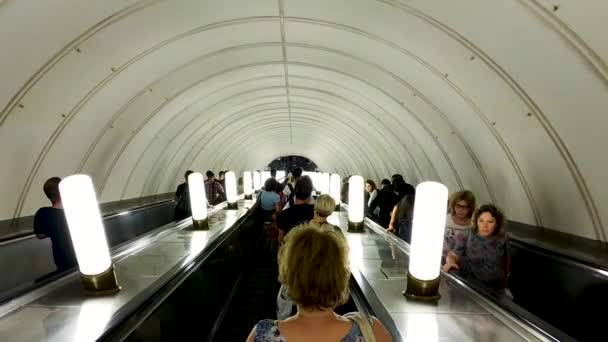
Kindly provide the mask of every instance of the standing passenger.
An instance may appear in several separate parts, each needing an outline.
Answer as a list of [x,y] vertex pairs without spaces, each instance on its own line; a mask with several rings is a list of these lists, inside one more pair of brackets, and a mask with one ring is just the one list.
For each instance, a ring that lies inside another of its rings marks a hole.
[[287,183],[283,190],[284,193],[287,197],[287,201],[286,208],[288,204],[290,206],[294,205],[295,198],[295,194],[294,190],[295,184],[300,178],[302,176],[302,172],[303,172],[302,168],[296,167],[291,173],[292,179]]
[[365,207],[365,211],[368,216],[373,217],[374,213],[370,212],[369,209],[373,200],[376,198],[377,194],[377,187],[374,181],[370,179],[369,178],[366,182],[365,186],[365,190],[368,195],[367,202],[366,200]]
[[487,203],[476,210],[473,216],[473,228],[456,240],[454,249],[449,251],[443,269],[446,273],[452,269],[457,269],[463,277],[491,288],[501,289],[506,287],[509,275],[510,263],[508,250],[509,246],[507,235],[502,231],[505,221],[504,216],[500,210],[493,205]]
[[382,186],[377,195],[370,205],[369,210],[370,212],[374,212],[377,207],[379,208],[378,221],[379,225],[385,228],[388,228],[390,222],[391,216],[392,211],[397,202],[397,196],[392,190],[390,181],[387,179],[383,179],[381,185]]
[[207,178],[204,183],[205,183],[205,189],[208,202],[212,205],[216,205],[224,201],[225,196],[224,189],[220,183],[216,179],[215,181],[215,176],[213,172],[209,170],[206,173]]
[[450,250],[454,249],[456,241],[463,239],[463,235],[467,233],[472,226],[471,218],[475,209],[476,203],[475,197],[471,191],[463,191],[455,192],[451,197],[449,203],[450,212],[446,218],[446,226],[444,238],[444,244],[442,257],[445,258]]
[[280,195],[276,191],[276,187],[280,184],[273,178],[269,178],[265,181],[264,188],[259,197],[260,205],[262,216],[263,222],[272,219],[273,222],[276,218],[276,213],[280,212]]
[[294,204],[277,215],[276,223],[279,230],[279,242],[282,242],[284,236],[295,226],[310,221],[314,215],[314,205],[308,202],[313,190],[312,180],[307,176],[303,176],[298,179],[295,185],[293,193],[295,198]]
[[332,230],[321,229],[310,225],[297,228],[286,237],[286,241],[279,253],[279,280],[297,306],[297,314],[283,320],[261,320],[254,326],[247,340],[248,342],[261,341],[269,342],[292,341],[341,341],[350,342],[375,340],[379,342],[392,341],[391,336],[381,322],[375,318],[357,312],[342,316],[335,313],[334,309],[348,300],[350,275],[347,242]]
[[40,208],[36,213],[34,219],[34,233],[38,239],[50,238],[52,243],[52,250],[54,261],[59,272],[64,271],[75,267],[78,265],[74,250],[65,215],[59,190],[59,184],[61,180],[59,177],[52,177],[45,182],[43,188],[45,194],[53,206]]
[[190,198],[188,182],[188,176],[194,172],[189,170],[184,173],[185,181],[182,183],[177,187],[175,195],[175,199],[176,205],[174,213],[174,221],[182,220],[192,215],[191,210]]

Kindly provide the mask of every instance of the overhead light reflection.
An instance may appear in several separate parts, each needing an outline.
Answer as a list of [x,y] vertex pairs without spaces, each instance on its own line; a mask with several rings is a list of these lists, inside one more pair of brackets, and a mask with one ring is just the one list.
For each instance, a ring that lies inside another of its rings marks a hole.
[[407,316],[407,327],[405,341],[410,342],[417,342],[421,341],[430,342],[436,342],[439,340],[438,333],[438,323],[435,314],[412,314]]
[[78,316],[75,337],[74,341],[96,341],[104,331],[112,316],[113,312],[113,306],[111,301],[99,299],[85,301],[82,305]]

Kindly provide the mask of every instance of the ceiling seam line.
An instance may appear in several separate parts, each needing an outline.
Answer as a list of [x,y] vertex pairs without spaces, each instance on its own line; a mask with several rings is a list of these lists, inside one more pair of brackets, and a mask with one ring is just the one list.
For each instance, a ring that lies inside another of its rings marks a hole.
[[281,37],[281,42],[283,61],[283,65],[285,81],[285,86],[287,102],[288,110],[288,116],[290,135],[290,144],[293,144],[293,133],[291,115],[290,87],[289,84],[289,74],[287,58],[286,43],[285,25],[284,6],[283,0],[278,0],[280,29]]

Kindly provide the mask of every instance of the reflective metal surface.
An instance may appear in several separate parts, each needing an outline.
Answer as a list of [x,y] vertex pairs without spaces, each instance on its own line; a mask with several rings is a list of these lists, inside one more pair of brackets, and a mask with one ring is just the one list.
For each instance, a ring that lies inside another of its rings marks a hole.
[[103,333],[108,325],[125,305],[152,286],[160,286],[172,272],[177,272],[181,266],[194,258],[218,237],[223,232],[232,227],[237,220],[247,213],[248,209],[253,205],[253,201],[239,201],[239,210],[225,211],[220,207],[213,210],[209,219],[210,231],[188,231],[182,230],[189,226],[190,218],[169,227],[164,231],[141,242],[114,256],[117,280],[122,290],[114,295],[103,297],[85,296],[79,277],[73,277],[58,284],[52,284],[39,290],[36,296],[31,293],[8,306],[0,309],[0,313],[15,308],[16,309],[0,317],[0,341],[94,341]]
[[362,233],[347,233],[348,219],[346,211],[333,214],[329,221],[341,227],[347,239],[350,250],[350,263],[352,272],[360,272],[363,276],[388,313],[402,338],[407,341],[537,341],[545,339],[529,327],[483,300],[471,290],[447,276],[442,275],[439,290],[441,297],[437,304],[408,300],[402,294],[406,284],[406,271],[408,263],[408,246],[393,236],[385,233],[383,229],[366,219],[366,231]]

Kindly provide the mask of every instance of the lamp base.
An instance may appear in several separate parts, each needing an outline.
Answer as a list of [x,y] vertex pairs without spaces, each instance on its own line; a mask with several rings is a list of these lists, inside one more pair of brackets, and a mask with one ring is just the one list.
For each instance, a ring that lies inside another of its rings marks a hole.
[[353,222],[349,221],[348,224],[348,232],[359,232],[361,233],[365,231],[364,226],[364,222]]
[[244,195],[244,199],[247,200],[251,200],[253,199],[253,195],[251,194],[247,195]]
[[84,289],[85,294],[99,296],[110,295],[119,292],[121,288],[117,284],[113,264],[109,269],[97,275],[86,275],[81,273],[81,278]]
[[228,210],[237,210],[238,208],[238,202],[230,203],[228,201],[226,208]]
[[423,301],[430,302],[437,302],[441,297],[438,291],[439,289],[440,277],[430,280],[422,280],[418,279],[413,276],[408,272],[407,277],[406,290],[403,291],[403,295],[407,298],[413,300]]
[[208,219],[197,220],[193,219],[193,230],[209,230],[209,226]]

